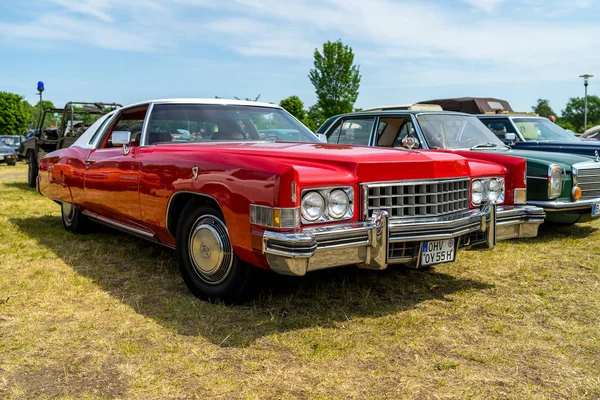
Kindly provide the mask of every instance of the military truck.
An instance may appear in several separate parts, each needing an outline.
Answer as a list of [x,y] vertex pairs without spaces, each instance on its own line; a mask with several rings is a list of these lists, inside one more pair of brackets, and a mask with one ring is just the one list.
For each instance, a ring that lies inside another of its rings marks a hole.
[[[39,161],[45,154],[61,148],[69,147],[88,127],[103,115],[121,106],[117,103],[93,102],[82,102],[70,101],[62,108],[52,108],[44,109],[37,128],[34,135],[21,143],[18,152],[19,158],[28,160],[28,186],[35,187],[38,174],[38,165]],[[60,115],[60,122],[58,127],[44,128],[44,121],[52,115]]]

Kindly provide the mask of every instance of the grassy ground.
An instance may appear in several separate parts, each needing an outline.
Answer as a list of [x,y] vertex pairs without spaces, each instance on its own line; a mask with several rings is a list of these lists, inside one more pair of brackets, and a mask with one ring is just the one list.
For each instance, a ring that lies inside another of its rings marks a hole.
[[394,267],[382,272],[363,271],[352,267],[314,273],[299,279],[272,276],[258,300],[239,306],[230,307],[199,301],[190,295],[179,276],[173,252],[108,229],[98,228],[98,233],[78,236],[63,231],[58,206],[25,186],[26,164],[15,167],[0,166],[0,398],[177,398],[374,398],[522,398],[545,399],[600,398],[600,222],[553,230],[544,229],[537,239],[503,242],[492,252],[460,252],[458,263],[441,265],[422,273]]

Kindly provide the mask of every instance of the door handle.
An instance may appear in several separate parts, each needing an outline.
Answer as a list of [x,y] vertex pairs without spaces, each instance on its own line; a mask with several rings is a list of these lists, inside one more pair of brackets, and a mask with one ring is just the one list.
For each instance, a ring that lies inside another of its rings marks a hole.
[[97,162],[94,160],[88,159],[86,160],[85,161],[86,164],[92,164]]

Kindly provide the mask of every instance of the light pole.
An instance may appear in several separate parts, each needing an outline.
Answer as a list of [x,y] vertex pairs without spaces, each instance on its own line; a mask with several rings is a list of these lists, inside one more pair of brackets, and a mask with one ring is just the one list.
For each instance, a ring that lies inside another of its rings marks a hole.
[[583,130],[585,131],[587,128],[587,115],[588,111],[587,100],[587,95],[588,79],[594,76],[590,74],[584,74],[579,76],[579,77],[584,79],[585,96],[584,99],[584,126]]

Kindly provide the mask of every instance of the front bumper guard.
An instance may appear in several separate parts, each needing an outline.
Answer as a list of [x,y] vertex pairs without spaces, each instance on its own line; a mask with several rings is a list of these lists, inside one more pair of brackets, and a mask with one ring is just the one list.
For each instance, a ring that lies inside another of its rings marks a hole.
[[382,210],[375,211],[368,221],[354,222],[328,226],[305,228],[300,232],[287,233],[283,232],[265,231],[262,238],[262,252],[266,257],[271,269],[281,274],[301,276],[310,271],[354,264],[363,268],[383,270],[391,263],[406,263],[419,264],[420,252],[414,256],[389,259],[389,245],[396,243],[417,243],[430,240],[458,239],[466,235],[477,236],[477,240],[462,242],[461,248],[471,248],[494,249],[496,242],[496,205],[487,202],[478,209],[455,213],[447,216],[407,220],[391,220],[387,212]]
[[497,206],[496,220],[497,222],[497,240],[504,240],[518,238],[528,238],[537,236],[539,227],[543,222],[545,218],[545,213],[543,209],[539,207],[527,205],[517,206]]

